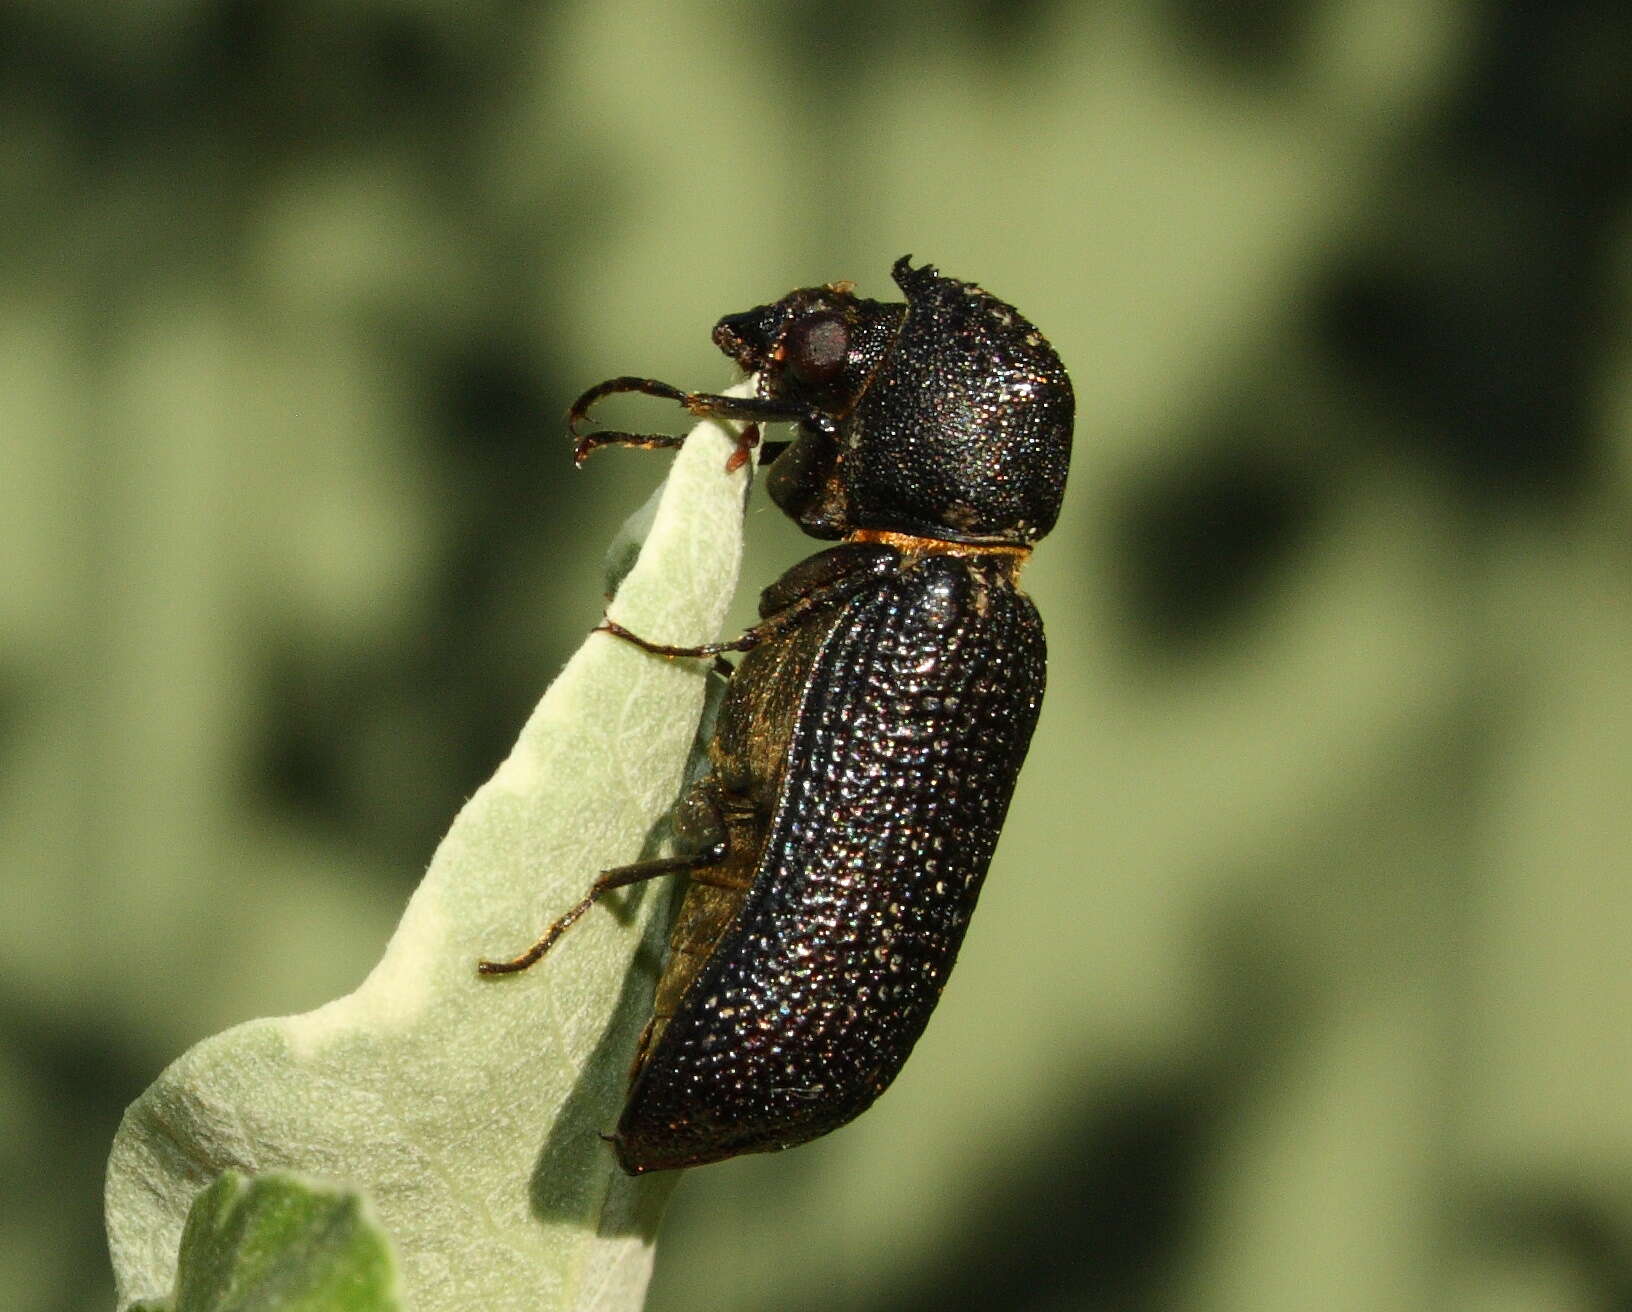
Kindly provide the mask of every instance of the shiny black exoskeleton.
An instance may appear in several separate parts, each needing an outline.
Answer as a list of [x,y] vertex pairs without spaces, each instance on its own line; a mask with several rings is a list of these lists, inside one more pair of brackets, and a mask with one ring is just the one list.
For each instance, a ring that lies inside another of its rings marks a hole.
[[[711,771],[682,801],[677,824],[696,854],[611,870],[524,956],[480,967],[488,974],[526,968],[608,889],[682,871],[690,878],[613,1143],[629,1173],[681,1167],[802,1143],[849,1122],[890,1084],[925,1026],[954,962],[1002,824],[1044,693],[1045,651],[1041,621],[1016,579],[1033,543],[1054,525],[1066,480],[1074,410],[1070,381],[1050,345],[1015,309],[985,292],[903,258],[891,270],[906,303],[861,300],[844,284],[798,290],[774,303],[720,320],[714,341],[759,383],[754,398],[687,393],[650,379],[617,378],[585,394],[570,413],[573,431],[597,398],[621,390],[678,399],[694,413],[797,425],[793,441],[765,445],[770,496],[811,535],[843,541],[797,565],[763,592],[759,623],[734,643],[675,649],[607,627],[662,656],[700,656],[741,649],[709,751]],[[604,432],[580,439],[579,458],[603,443],[668,447],[679,439]],[[758,434],[751,426],[735,465]]]

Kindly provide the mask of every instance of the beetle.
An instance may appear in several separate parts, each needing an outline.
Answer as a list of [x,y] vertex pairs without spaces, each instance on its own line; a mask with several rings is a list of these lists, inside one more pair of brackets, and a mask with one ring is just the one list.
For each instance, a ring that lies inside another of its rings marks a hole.
[[732,643],[670,647],[606,623],[602,628],[664,657],[745,653],[728,681],[703,778],[680,800],[675,825],[691,854],[608,869],[530,950],[511,960],[480,962],[483,975],[526,970],[608,890],[664,875],[689,877],[612,1145],[630,1175],[799,1145],[851,1121],[892,1082],[926,1025],[962,942],[1036,722],[1045,682],[1046,649],[1039,615],[1016,581],[1034,543],[1054,526],[1065,487],[1075,406],[1069,378],[1051,345],[1017,310],[983,290],[902,257],[891,270],[905,302],[863,300],[847,282],[807,288],[717,322],[712,340],[757,382],[753,397],[690,393],[653,379],[618,377],[588,390],[568,412],[578,462],[599,446],[675,447],[681,438],[608,431],[579,434],[592,405],[613,392],[641,392],[681,402],[690,412],[748,422],[730,466],[743,462],[762,422],[792,422],[792,439],[760,444],[770,498],[808,534],[837,543],[797,564],[762,592],[758,622]]

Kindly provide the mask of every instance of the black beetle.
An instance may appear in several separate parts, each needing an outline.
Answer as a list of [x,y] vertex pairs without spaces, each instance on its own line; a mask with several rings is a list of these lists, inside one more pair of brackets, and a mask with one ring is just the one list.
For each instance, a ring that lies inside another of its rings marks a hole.
[[[646,378],[619,377],[586,392],[568,414],[573,435],[599,397],[633,390],[678,400],[694,413],[751,421],[732,466],[745,459],[762,420],[795,422],[795,439],[762,447],[771,498],[812,536],[843,541],[796,565],[762,593],[759,622],[734,642],[685,649],[654,643],[607,624],[609,630],[665,657],[747,652],[731,678],[709,752],[712,771],[681,800],[677,828],[695,854],[612,869],[523,956],[478,966],[485,975],[526,969],[607,890],[676,872],[690,879],[613,1141],[622,1167],[632,1175],[797,1145],[848,1123],[891,1083],[927,1023],[958,952],[1032,735],[1045,683],[1042,623],[1016,578],[1033,544],[1055,524],[1066,480],[1075,403],[1068,378],[1053,348],[1018,311],[984,291],[903,257],[891,270],[905,304],[858,299],[847,283],[804,289],[717,323],[714,342],[759,382],[754,398],[686,392]],[[578,460],[599,445],[674,446],[679,438],[603,431],[578,440]]]

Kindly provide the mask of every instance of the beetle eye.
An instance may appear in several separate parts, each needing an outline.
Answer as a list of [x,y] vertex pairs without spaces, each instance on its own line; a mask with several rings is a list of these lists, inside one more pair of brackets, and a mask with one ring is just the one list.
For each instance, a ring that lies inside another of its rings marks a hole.
[[822,384],[833,382],[843,369],[848,354],[848,329],[840,315],[829,313],[813,313],[795,321],[788,330],[786,361],[794,374],[807,382]]

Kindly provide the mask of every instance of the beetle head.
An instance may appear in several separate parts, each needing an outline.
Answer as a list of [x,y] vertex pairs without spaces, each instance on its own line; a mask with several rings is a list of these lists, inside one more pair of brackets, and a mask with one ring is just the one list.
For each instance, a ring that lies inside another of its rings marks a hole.
[[793,444],[771,467],[767,487],[776,503],[816,537],[838,537],[863,527],[968,542],[1029,544],[1047,533],[1057,517],[1069,460],[1074,403],[1070,383],[1052,347],[1020,313],[976,286],[943,276],[930,264],[913,268],[904,256],[891,271],[907,303],[884,303],[856,298],[844,284],[796,291],[776,303],[724,318],[716,327],[713,340],[744,369],[759,374],[763,396],[806,404],[812,411]]
[[761,390],[768,396],[805,403],[825,415],[843,416],[867,385],[885,349],[897,331],[905,306],[857,298],[847,283],[798,290],[772,304],[720,319],[712,334],[716,345],[748,372],[761,375]]

